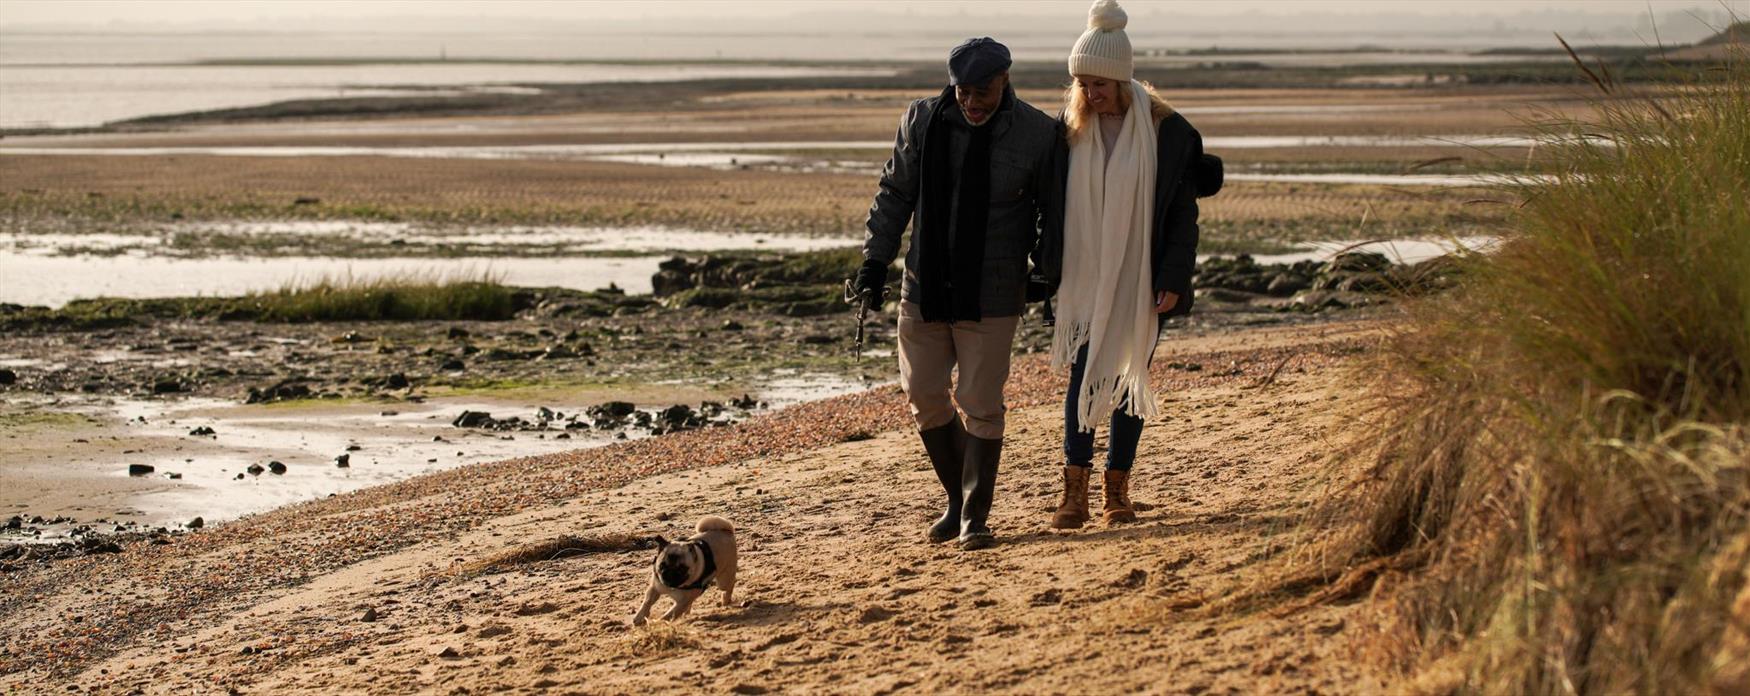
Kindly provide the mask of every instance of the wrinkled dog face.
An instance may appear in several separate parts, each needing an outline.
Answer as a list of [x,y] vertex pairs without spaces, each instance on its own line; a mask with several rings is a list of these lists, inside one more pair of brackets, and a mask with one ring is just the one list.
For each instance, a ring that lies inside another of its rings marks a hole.
[[666,587],[677,588],[687,584],[696,577],[697,571],[702,564],[697,547],[691,544],[667,543],[661,550],[656,560],[657,574]]

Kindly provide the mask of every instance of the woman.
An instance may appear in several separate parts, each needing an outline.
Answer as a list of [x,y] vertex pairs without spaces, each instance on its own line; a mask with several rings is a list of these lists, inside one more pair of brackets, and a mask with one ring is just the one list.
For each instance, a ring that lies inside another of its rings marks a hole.
[[1095,425],[1111,416],[1108,457],[1104,478],[1104,520],[1110,524],[1136,521],[1129,495],[1129,476],[1144,420],[1158,413],[1148,378],[1148,365],[1166,317],[1188,313],[1198,231],[1196,197],[1215,193],[1220,188],[1221,160],[1203,154],[1200,134],[1147,84],[1133,80],[1133,55],[1124,29],[1128,18],[1114,0],[1098,0],[1090,11],[1089,28],[1077,41],[1068,62],[1073,81],[1066,94],[1063,120],[1070,148],[1057,320],[1051,355],[1055,367],[1070,367],[1070,384],[1065,403],[1065,491],[1050,526],[1060,529],[1079,528],[1089,520],[1088,485],[1092,464]]

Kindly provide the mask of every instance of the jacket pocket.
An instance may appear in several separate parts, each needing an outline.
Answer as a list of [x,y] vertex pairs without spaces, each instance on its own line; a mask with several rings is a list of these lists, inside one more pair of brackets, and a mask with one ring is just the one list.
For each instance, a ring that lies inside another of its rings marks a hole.
[[998,150],[993,151],[991,161],[990,200],[994,203],[1010,204],[1027,198],[1030,192],[1028,187],[1032,177],[1031,167],[1013,154]]

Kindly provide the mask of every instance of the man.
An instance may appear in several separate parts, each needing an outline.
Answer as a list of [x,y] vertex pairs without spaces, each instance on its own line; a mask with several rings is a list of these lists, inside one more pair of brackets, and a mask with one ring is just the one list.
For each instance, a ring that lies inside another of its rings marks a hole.
[[[854,283],[872,309],[881,305],[888,265],[896,258],[908,221],[913,231],[906,258],[898,323],[899,376],[925,448],[947,496],[946,512],[927,532],[932,543],[957,539],[963,550],[987,548],[996,541],[987,524],[1004,436],[1003,386],[1008,376],[1012,339],[1027,300],[1048,296],[1049,281],[1028,284],[1030,255],[1038,276],[1055,279],[1062,220],[1064,141],[1057,121],[1017,98],[1008,81],[1009,49],[988,37],[967,40],[949,53],[949,86],[938,96],[913,102],[904,115],[867,222],[863,263]],[[958,367],[958,378],[950,395],[951,375]]]

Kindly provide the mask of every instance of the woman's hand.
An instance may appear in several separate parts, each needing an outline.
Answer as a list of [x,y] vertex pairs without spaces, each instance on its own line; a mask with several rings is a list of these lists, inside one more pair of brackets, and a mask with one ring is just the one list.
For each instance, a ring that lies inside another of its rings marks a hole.
[[1159,291],[1156,295],[1156,302],[1154,310],[1157,314],[1165,313],[1171,310],[1177,305],[1179,298],[1179,294],[1169,291]]

